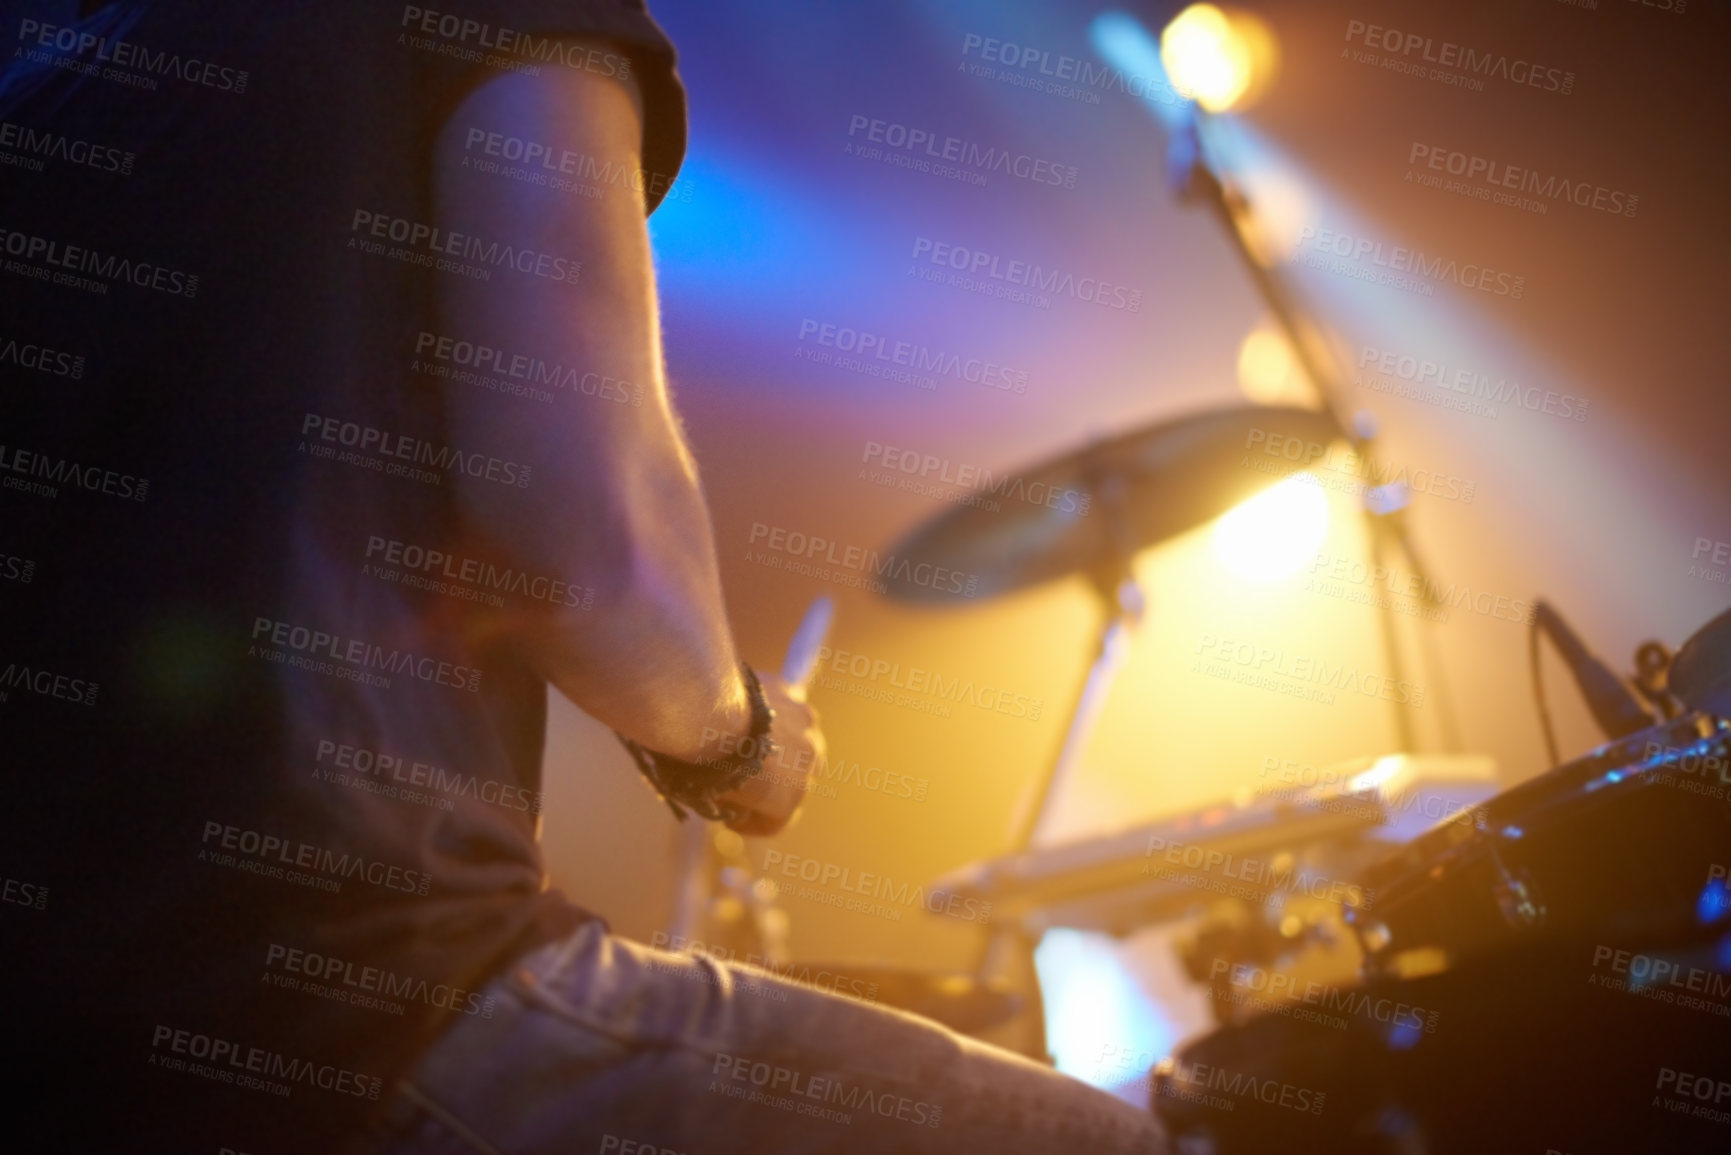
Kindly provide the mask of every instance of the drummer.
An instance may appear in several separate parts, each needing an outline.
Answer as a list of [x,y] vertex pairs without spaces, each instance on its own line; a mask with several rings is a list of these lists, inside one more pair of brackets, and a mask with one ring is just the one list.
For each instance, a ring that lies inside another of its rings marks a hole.
[[[10,1028],[42,1095],[20,1095],[8,1132],[50,1134],[61,1150],[72,1127],[102,1131],[82,1151],[218,1146],[256,1150],[509,1151],[522,1155],[633,1148],[692,1152],[1149,1152],[1163,1149],[1153,1116],[1052,1070],[916,1018],[720,963],[633,944],[547,887],[535,813],[462,792],[445,807],[408,802],[333,760],[344,748],[447,768],[537,796],[548,685],[624,737],[670,802],[765,837],[787,825],[809,785],[805,771],[756,774],[778,746],[781,766],[810,768],[824,751],[815,715],[772,675],[742,666],[724,605],[705,496],[666,387],[646,217],[679,166],[687,127],[672,47],[639,5],[619,0],[465,0],[463,20],[411,5],[381,34],[373,7],[319,0],[262,9],[168,0],[86,6],[82,22],[26,19],[0,95],[6,116],[62,139],[149,142],[130,184],[65,170],[0,186],[0,220],[209,273],[195,303],[187,279],[89,298],[26,278],[4,278],[5,314],[73,349],[99,348],[106,375],[72,390],[7,390],[6,426],[66,447],[112,446],[160,466],[161,491],[87,518],[50,517],[39,499],[5,494],[7,529],[38,543],[69,587],[43,614],[9,613],[0,632],[6,678],[30,655],[67,655],[66,669],[128,671],[106,711],[7,710],[9,751],[31,772],[5,819],[7,853],[38,867],[65,908],[4,951],[11,990],[31,993]],[[545,405],[404,369],[415,333],[585,367],[643,388],[642,406],[573,395]],[[375,573],[369,540],[569,582],[595,601],[515,596],[500,610],[438,592],[444,574]],[[653,179],[591,199],[498,175],[486,152],[496,137]],[[200,67],[140,97],[62,65],[113,46],[170,45]],[[476,27],[502,52],[522,41],[568,66],[487,71],[463,39]],[[432,246],[518,258],[483,280],[418,260]],[[352,974],[359,999],[389,979],[410,993],[390,1016],[324,994]],[[419,447],[447,448],[466,464],[421,485]],[[55,668],[18,677],[95,701],[95,687]],[[315,1075],[290,1095],[273,1092],[264,1068]],[[717,761],[706,731],[754,753]],[[359,864],[337,882],[318,863]]]

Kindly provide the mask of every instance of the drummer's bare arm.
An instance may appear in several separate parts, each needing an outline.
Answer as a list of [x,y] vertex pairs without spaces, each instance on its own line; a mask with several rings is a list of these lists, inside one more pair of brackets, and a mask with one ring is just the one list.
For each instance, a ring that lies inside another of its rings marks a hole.
[[[545,604],[508,624],[548,681],[598,720],[660,753],[687,760],[716,755],[714,735],[748,733],[750,710],[722,597],[711,524],[694,460],[685,443],[665,385],[652,264],[641,196],[614,187],[595,200],[465,167],[470,129],[501,131],[637,172],[643,117],[635,82],[555,68],[536,76],[512,74],[488,80],[472,93],[444,127],[436,146],[434,185],[439,226],[582,262],[575,284],[510,273],[483,282],[453,275],[439,276],[444,334],[621,382],[603,396],[561,392],[549,406],[453,384],[446,397],[452,441],[532,463],[532,482],[525,488],[474,481],[455,490],[458,516],[475,545],[516,568],[594,590],[591,609]],[[763,675],[790,768],[816,739],[808,713],[769,675]],[[785,823],[803,793],[756,782],[742,801],[757,812],[765,833]]]

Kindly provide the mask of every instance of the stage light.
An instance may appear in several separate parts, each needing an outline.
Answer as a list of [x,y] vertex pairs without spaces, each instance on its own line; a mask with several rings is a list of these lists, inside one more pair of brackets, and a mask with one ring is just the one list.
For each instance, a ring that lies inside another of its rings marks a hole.
[[1097,52],[1114,67],[1131,80],[1130,91],[1142,98],[1143,106],[1171,132],[1183,131],[1191,121],[1194,111],[1167,74],[1156,39],[1135,17],[1120,11],[1106,11],[1097,16],[1090,25],[1090,38]]
[[1223,10],[1211,4],[1197,3],[1186,8],[1167,25],[1161,36],[1161,59],[1176,88],[1211,112],[1223,112],[1249,103],[1271,80],[1275,63],[1274,41],[1265,24],[1249,13]]
[[1301,471],[1240,504],[1217,519],[1213,534],[1214,550],[1218,560],[1237,575],[1259,582],[1275,581],[1298,571],[1319,549],[1327,532],[1329,516],[1327,497],[1318,479]]

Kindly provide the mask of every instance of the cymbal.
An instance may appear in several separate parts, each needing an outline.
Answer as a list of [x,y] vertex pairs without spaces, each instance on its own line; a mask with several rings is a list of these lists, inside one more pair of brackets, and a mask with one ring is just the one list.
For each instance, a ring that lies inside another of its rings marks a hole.
[[[1306,464],[1342,433],[1330,413],[1286,406],[1235,406],[1164,421],[1066,454],[1033,467],[982,480],[975,490],[981,503],[959,506],[925,523],[897,544],[883,573],[887,596],[903,601],[949,603],[1010,592],[1076,573],[1110,574],[1132,554],[1205,523]],[[1267,450],[1270,444],[1285,448],[1277,438],[1296,438],[1304,452],[1295,460]],[[932,581],[927,565],[962,575],[957,581]]]
[[[1337,842],[1350,843],[1379,829],[1389,817],[1388,807],[1376,786],[1354,792],[1309,791],[1302,797],[1223,802],[1113,833],[968,864],[929,884],[932,893],[993,902],[993,919],[1123,933],[1133,928],[1180,916],[1200,902],[1214,901],[1215,892],[1196,883],[1209,880],[1206,854],[1217,855],[1209,869],[1250,860],[1273,860],[1282,853],[1300,857]],[[1168,869],[1160,851],[1178,847],[1197,861]],[[1242,894],[1270,884],[1233,879]]]
[[1393,754],[1356,758],[1324,768],[1318,784],[1258,794],[1251,791],[1127,828],[965,864],[929,884],[929,893],[992,902],[992,919],[1038,930],[1059,926],[1118,934],[1181,916],[1229,891],[1238,898],[1294,893],[1291,883],[1315,873],[1332,881],[1353,882],[1397,847],[1475,811],[1499,793],[1495,761],[1485,755]]
[[1675,655],[1668,674],[1668,684],[1670,691],[1690,707],[1722,718],[1731,718],[1731,609],[1707,623],[1685,642]]

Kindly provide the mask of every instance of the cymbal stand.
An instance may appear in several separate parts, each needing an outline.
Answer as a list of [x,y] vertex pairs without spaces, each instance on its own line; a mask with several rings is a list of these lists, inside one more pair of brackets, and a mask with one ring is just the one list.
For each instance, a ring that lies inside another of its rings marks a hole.
[[[1069,725],[1045,772],[1027,788],[1013,821],[1013,848],[1026,849],[1050,832],[1054,804],[1074,782],[1111,687],[1129,652],[1131,635],[1146,613],[1146,598],[1133,573],[1134,545],[1125,507],[1127,480],[1103,468],[1091,468],[1086,488],[1095,496],[1095,514],[1102,518],[1103,549],[1098,563],[1087,576],[1098,615],[1098,631],[1092,642],[1090,669],[1069,710]],[[1019,1038],[999,1041],[1035,1059],[1047,1059],[1043,1011],[1034,959],[1037,936],[1015,924],[995,924],[981,942],[973,973],[982,981],[1002,980],[1029,994],[1029,1004],[1018,1021]]]
[[1099,619],[1098,632],[1092,643],[1090,670],[1070,708],[1070,723],[1045,773],[1026,792],[1013,824],[1013,847],[1024,850],[1050,831],[1053,804],[1075,778],[1112,683],[1128,655],[1130,635],[1146,613],[1146,598],[1133,573],[1133,536],[1126,517],[1126,479],[1100,468],[1091,468],[1088,489],[1096,498],[1095,512],[1103,519],[1104,548],[1100,561],[1087,576]]

